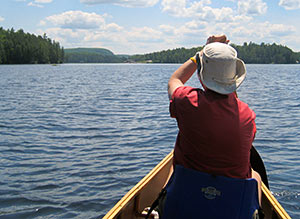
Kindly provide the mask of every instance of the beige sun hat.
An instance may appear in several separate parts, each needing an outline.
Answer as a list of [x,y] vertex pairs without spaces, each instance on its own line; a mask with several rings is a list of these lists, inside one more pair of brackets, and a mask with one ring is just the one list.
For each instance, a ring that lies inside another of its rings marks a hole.
[[215,42],[206,45],[203,50],[203,53],[200,58],[201,69],[199,73],[199,78],[206,87],[218,93],[223,94],[229,94],[235,91],[241,84],[244,80],[246,76],[246,68],[244,63],[241,59],[237,58],[237,52],[234,48],[229,45],[224,43]]

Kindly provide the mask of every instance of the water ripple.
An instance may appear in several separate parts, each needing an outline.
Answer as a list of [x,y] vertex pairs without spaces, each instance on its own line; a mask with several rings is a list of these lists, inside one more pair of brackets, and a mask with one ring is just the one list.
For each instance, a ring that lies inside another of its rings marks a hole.
[[[169,117],[166,84],[171,74],[179,65],[92,65],[62,65],[55,67],[48,65],[0,65],[0,72],[0,218],[98,218],[103,216],[124,194],[146,174],[173,148],[177,132],[176,121]],[[300,217],[299,212],[299,155],[299,84],[300,75],[299,65],[247,65],[248,75],[246,80],[239,90],[239,95],[257,114],[257,132],[255,145],[265,162],[269,177],[271,188],[275,196],[293,218]],[[198,78],[193,76],[188,85],[199,86]]]

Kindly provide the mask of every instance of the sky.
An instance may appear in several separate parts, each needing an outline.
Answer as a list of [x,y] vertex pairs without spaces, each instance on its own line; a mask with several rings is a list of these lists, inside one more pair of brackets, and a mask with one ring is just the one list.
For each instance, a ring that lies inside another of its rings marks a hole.
[[208,36],[215,34],[226,34],[231,43],[241,45],[245,42],[279,44],[287,46],[296,52],[300,52],[300,0],[189,0],[0,0],[0,27],[7,29],[13,28],[17,30],[22,29],[27,32],[42,36],[45,32],[49,38],[59,42],[64,48],[76,48],[81,47],[104,48],[111,50],[114,54],[141,54],[184,47],[190,48],[204,45]]

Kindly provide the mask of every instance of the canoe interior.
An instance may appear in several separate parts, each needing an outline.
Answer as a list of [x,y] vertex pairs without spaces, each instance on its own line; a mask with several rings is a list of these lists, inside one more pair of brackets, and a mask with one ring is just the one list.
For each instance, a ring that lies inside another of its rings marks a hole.
[[[166,181],[172,164],[173,152],[171,152],[148,174],[135,186],[102,218],[105,219],[138,219],[145,218],[140,214],[145,208],[151,206],[152,202],[156,199],[158,195]],[[267,187],[263,183],[262,188],[262,207],[264,211],[266,219],[290,219],[290,217],[271,193]]]

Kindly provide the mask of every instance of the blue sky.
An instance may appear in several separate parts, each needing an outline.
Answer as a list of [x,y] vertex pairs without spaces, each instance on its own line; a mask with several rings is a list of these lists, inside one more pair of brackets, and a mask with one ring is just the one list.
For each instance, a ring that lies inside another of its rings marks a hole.
[[240,44],[244,42],[267,43],[274,43],[285,45],[297,52],[300,52],[300,0],[225,0],[221,1],[207,0],[1,0],[0,15],[0,24],[5,30],[13,27],[16,31],[21,28],[26,32],[42,35],[46,33],[48,37],[57,41],[66,48],[83,47],[97,47],[106,48],[117,54],[138,54],[182,47],[190,48],[203,45],[209,35],[225,33],[232,43]]

